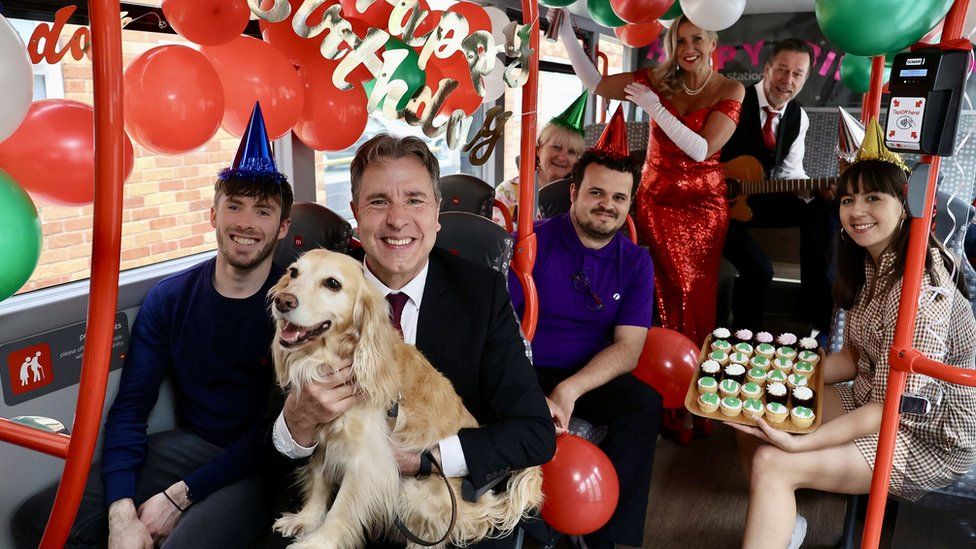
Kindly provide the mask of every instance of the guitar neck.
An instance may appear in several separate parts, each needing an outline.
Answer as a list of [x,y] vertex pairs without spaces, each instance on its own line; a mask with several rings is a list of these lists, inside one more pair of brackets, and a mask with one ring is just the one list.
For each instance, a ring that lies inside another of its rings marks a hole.
[[838,177],[828,177],[826,178],[798,179],[787,179],[744,181],[739,182],[739,194],[761,194],[785,192],[791,192],[826,189],[837,182]]

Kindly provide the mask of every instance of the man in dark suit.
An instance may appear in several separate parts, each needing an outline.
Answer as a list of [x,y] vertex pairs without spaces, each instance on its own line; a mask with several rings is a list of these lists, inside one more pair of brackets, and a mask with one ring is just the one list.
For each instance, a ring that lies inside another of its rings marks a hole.
[[[762,326],[766,293],[773,277],[772,266],[766,254],[747,232],[748,227],[777,228],[800,227],[801,284],[802,296],[799,305],[800,317],[820,330],[828,329],[832,307],[828,274],[831,235],[832,196],[828,193],[804,193],[755,194],[748,199],[754,218],[746,223],[733,220],[730,224],[723,254],[739,271],[733,294],[733,325],[756,330]],[[722,160],[727,161],[746,154],[760,160],[767,177],[775,179],[807,179],[803,161],[809,118],[795,99],[805,83],[813,62],[812,48],[801,39],[791,38],[777,43],[764,67],[763,80],[746,89],[739,126],[722,151]]]
[[[407,343],[414,344],[449,380],[482,427],[462,430],[429,449],[448,476],[468,478],[476,496],[505,478],[510,471],[547,462],[555,452],[554,431],[547,404],[526,354],[502,274],[433,249],[437,233],[440,198],[438,162],[421,140],[381,134],[361,145],[351,165],[352,205],[365,255],[366,277],[386,294]],[[317,425],[329,422],[359,402],[348,368],[301,395],[289,394],[271,434],[276,448],[282,454],[295,459],[312,454]],[[398,456],[401,475],[417,475],[421,470],[421,454],[409,453]]]

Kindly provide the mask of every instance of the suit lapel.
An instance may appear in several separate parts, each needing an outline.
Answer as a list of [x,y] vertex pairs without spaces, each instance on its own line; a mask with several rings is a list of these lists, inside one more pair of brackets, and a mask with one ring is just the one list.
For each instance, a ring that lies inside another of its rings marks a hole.
[[445,336],[449,331],[453,306],[447,292],[448,282],[445,268],[435,249],[430,256],[428,274],[418,318],[417,337],[416,345],[433,364],[443,370]]

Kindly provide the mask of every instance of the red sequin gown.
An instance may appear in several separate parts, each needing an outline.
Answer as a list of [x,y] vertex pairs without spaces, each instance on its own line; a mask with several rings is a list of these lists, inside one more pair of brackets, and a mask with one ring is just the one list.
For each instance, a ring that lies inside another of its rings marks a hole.
[[[654,263],[656,304],[662,326],[682,333],[700,346],[714,326],[717,296],[718,269],[728,224],[728,209],[726,201],[726,187],[718,152],[701,162],[695,162],[673,143],[653,120],[640,186],[637,192],[637,227],[641,242],[649,246]],[[700,132],[713,111],[721,112],[738,124],[741,102],[724,99],[710,108],[697,109],[681,115],[670,102],[662,98],[662,104],[692,131]],[[635,73],[637,81],[653,88],[643,70]]]

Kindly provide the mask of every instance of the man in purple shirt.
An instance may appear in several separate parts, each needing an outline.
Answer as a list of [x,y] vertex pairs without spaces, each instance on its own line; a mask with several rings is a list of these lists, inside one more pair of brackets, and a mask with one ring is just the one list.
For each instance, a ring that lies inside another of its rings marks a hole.
[[[587,547],[611,547],[616,543],[641,547],[654,452],[663,403],[658,392],[628,373],[636,367],[653,314],[653,266],[648,252],[617,232],[625,223],[637,181],[637,172],[629,158],[592,149],[586,152],[575,167],[571,189],[571,208],[567,214],[535,223],[539,251],[533,272],[539,299],[539,320],[533,344],[534,365],[558,432],[564,432],[571,416],[576,415],[591,422],[608,426],[608,434],[601,446],[613,463],[620,480],[620,499],[616,510],[606,527],[585,538]],[[509,287],[515,309],[521,313],[525,300],[519,283],[511,272]]]

